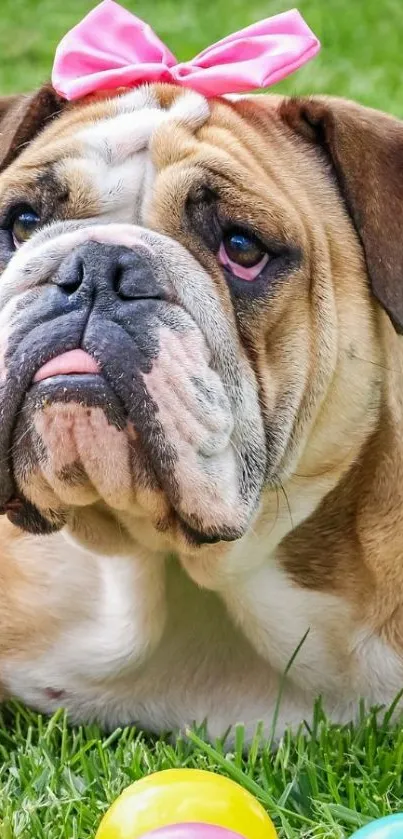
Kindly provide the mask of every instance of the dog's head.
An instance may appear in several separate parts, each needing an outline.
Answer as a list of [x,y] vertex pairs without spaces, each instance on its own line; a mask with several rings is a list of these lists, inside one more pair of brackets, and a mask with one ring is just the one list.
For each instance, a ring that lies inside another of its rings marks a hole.
[[96,543],[98,522],[116,522],[152,545],[194,544],[237,539],[249,528],[265,487],[278,487],[302,464],[311,473],[340,463],[352,446],[370,406],[376,405],[377,372],[353,363],[372,354],[382,305],[398,331],[403,328],[402,249],[400,244],[403,129],[399,121],[342,101],[292,100],[270,97],[208,102],[197,94],[157,85],[93,103],[66,105],[47,87],[31,97],[15,97],[0,104],[0,180],[0,503],[19,526],[40,533],[67,525],[82,540]]

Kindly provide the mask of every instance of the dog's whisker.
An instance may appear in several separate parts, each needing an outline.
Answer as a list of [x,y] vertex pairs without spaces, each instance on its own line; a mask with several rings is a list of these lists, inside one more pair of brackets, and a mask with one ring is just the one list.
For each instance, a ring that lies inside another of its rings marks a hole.
[[378,368],[387,372],[402,374],[402,369],[399,370],[383,364],[373,359],[366,359],[347,349],[342,347],[341,350],[350,358],[361,362]]
[[294,528],[294,524],[289,500],[288,495],[283,485],[280,480],[280,482],[279,487],[285,499],[292,529]]

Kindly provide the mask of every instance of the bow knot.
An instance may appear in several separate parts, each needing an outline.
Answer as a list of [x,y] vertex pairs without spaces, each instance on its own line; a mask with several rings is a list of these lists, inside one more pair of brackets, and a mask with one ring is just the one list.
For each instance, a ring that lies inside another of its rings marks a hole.
[[167,82],[195,90],[207,97],[248,92],[271,85],[281,80],[314,57],[320,48],[319,42],[296,9],[261,21],[227,37],[204,50],[190,61],[180,63],[148,25],[112,0],[104,0],[64,37],[57,48],[52,75],[52,85],[64,99],[75,100],[97,92],[131,88],[147,82]]

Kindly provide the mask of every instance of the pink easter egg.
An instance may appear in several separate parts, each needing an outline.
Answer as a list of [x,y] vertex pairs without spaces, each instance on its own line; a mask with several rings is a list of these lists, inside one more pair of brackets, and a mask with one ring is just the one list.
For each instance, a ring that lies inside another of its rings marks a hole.
[[144,834],[143,839],[245,839],[241,834],[235,833],[229,829],[217,826],[199,823],[184,823],[180,824],[166,826]]

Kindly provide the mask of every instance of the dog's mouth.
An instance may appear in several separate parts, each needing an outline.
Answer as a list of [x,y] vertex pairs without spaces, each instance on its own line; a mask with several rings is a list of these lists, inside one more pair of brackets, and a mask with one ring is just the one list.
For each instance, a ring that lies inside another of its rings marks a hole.
[[[62,351],[39,365],[25,391],[12,436],[12,469],[17,490],[7,502],[6,509],[13,521],[26,529],[38,531],[57,529],[65,523],[68,510],[80,508],[102,501],[119,514],[129,515],[140,506],[158,530],[164,532],[173,526],[193,542],[201,543],[238,538],[228,525],[227,516],[217,524],[217,510],[221,503],[218,473],[220,461],[229,448],[233,422],[228,400],[219,376],[211,368],[203,337],[196,329],[191,336],[179,335],[163,329],[159,337],[159,352],[147,370],[139,370],[133,357],[131,374],[123,358],[120,366],[110,365],[104,355],[100,361],[83,347]],[[119,346],[112,341],[109,347],[111,360],[119,358]],[[91,344],[91,329],[86,340]],[[39,518],[33,511],[40,510]]]

